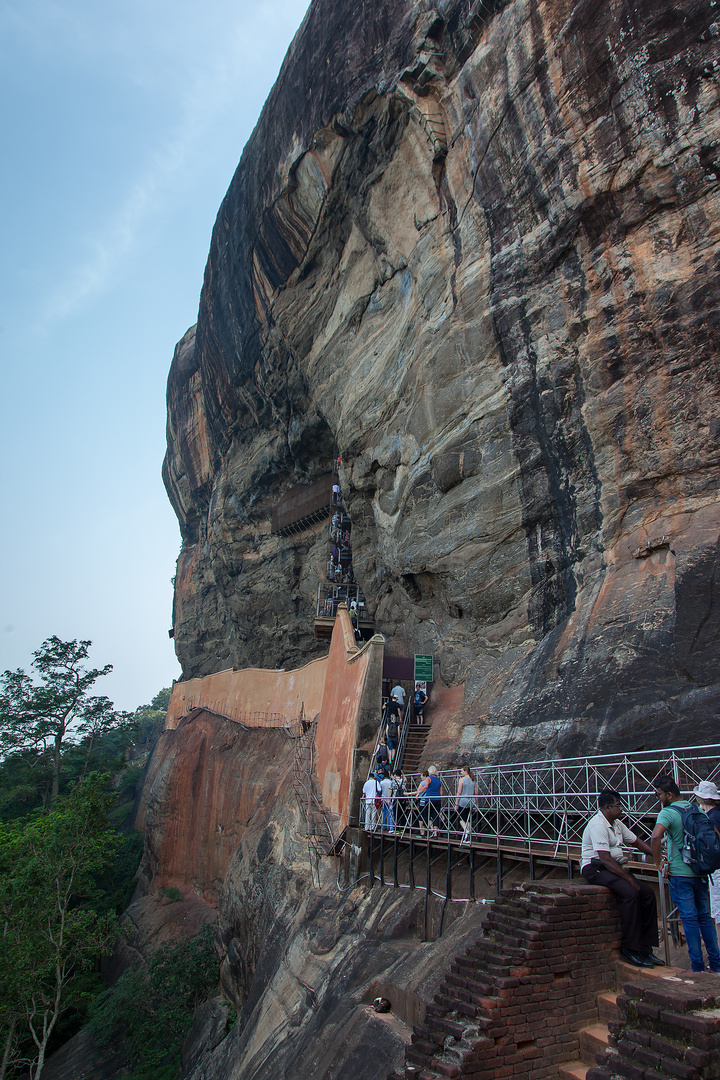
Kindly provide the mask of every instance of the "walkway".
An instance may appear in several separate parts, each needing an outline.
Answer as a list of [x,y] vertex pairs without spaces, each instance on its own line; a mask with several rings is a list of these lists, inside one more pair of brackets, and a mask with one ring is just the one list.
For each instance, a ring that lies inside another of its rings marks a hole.
[[[661,775],[672,775],[683,793],[690,793],[700,780],[720,778],[720,744],[631,753],[481,767],[475,771],[477,785],[476,806],[470,830],[466,830],[467,814],[456,815],[455,804],[459,770],[441,771],[442,793],[436,821],[421,818],[419,803],[414,794],[420,779],[418,773],[406,778],[410,792],[383,811],[361,806],[360,829],[365,832],[370,881],[402,887],[418,887],[442,896],[432,885],[432,868],[445,872],[445,901],[475,899],[474,875],[479,868],[495,861],[497,895],[509,862],[527,863],[531,881],[561,867],[572,880],[579,865],[582,831],[597,810],[597,794],[606,787],[620,792],[625,809],[624,822],[642,838],[650,837],[659,809],[652,782]],[[676,939],[679,926],[654,865],[643,861],[629,863],[637,874],[658,885],[662,923]],[[423,865],[424,884],[415,881],[417,862]],[[462,895],[457,895],[453,880],[462,882]]]

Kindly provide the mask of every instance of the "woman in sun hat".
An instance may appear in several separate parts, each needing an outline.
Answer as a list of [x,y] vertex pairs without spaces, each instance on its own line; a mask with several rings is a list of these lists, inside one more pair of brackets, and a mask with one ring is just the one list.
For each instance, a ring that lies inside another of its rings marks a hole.
[[[699,782],[693,793],[697,797],[699,805],[707,814],[716,831],[720,837],[720,792],[715,782],[704,780]],[[720,871],[716,871],[708,876],[711,915],[715,922],[720,926]]]

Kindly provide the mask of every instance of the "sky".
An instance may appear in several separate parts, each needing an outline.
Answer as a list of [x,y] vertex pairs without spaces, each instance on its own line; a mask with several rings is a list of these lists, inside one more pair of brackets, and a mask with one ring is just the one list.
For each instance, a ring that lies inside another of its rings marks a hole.
[[3,406],[0,427],[0,670],[30,667],[33,653],[49,635],[92,640],[91,665],[114,664],[113,672],[95,685],[122,709],[135,709],[181,674],[168,635],[179,530],[159,475],[165,448],[165,388],[174,345],[195,321],[213,222],[247,140],[307,6],[307,0],[57,0],[0,0],[0,102],[2,242],[0,246],[0,368]]

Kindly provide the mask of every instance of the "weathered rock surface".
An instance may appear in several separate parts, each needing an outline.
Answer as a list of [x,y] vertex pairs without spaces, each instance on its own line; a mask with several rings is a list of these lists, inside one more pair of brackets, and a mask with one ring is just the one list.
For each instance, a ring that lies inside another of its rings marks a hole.
[[[425,895],[421,890],[368,888],[366,879],[351,889],[340,889],[336,877],[341,868],[333,857],[318,858],[305,838],[306,826],[293,791],[293,741],[281,730],[245,729],[223,718],[196,710],[191,719],[164,733],[154,750],[145,785],[146,848],[139,892],[130,910],[141,932],[144,913],[158,907],[158,889],[167,884],[203,895],[208,905],[217,905],[217,943],[221,958],[221,990],[224,997],[202,1006],[183,1050],[182,1080],[302,1080],[353,1076],[357,1080],[384,1080],[391,1067],[400,1063],[414,1023],[418,1023],[452,956],[477,936],[485,909],[474,904],[452,903],[442,915],[442,900],[430,897],[428,937],[435,938],[442,918],[443,933],[439,940],[423,942]],[[391,999],[393,1013],[379,1017],[369,1004],[380,993]],[[223,1000],[231,1002],[239,1017],[232,1027]],[[478,895],[494,878],[494,869],[487,880],[477,873]],[[222,834],[232,832],[232,844]]]
[[466,684],[465,721],[476,726],[467,752],[495,758],[710,741],[716,737],[720,616],[718,589],[720,167],[719,16],[714,0],[524,0],[343,3],[315,0],[295,40],[217,217],[196,326],[177,347],[168,385],[168,453],[163,474],[184,535],[176,582],[175,640],[186,677],[234,665],[297,665],[319,647],[312,637],[313,597],[327,548],[321,531],[283,539],[269,535],[271,508],[290,486],[325,473],[336,446],[343,456],[341,483],[353,522],[354,566],[377,625],[396,652],[434,652],[444,682]]

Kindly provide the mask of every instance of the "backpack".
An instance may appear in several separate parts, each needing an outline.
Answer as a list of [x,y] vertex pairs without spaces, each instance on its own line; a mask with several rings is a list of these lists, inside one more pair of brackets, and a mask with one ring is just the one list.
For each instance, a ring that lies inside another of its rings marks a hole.
[[381,788],[376,779],[376,796],[374,800],[374,805],[376,809],[380,809],[382,807]]
[[720,840],[710,819],[696,804],[686,808],[670,807],[680,814],[682,820],[683,834],[682,861],[691,868],[695,874],[702,876],[720,869]]
[[387,724],[387,737],[390,738],[397,739],[399,730],[397,722],[395,718],[391,718]]

